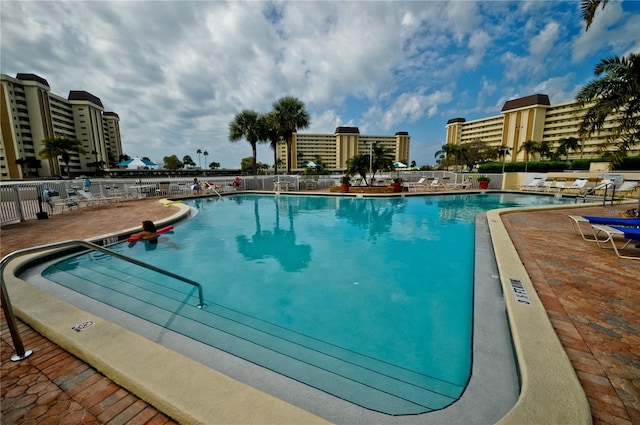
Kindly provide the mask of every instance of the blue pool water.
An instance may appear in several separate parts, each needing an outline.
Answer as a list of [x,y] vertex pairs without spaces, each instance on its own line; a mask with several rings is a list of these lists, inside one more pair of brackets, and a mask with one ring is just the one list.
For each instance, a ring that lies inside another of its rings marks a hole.
[[113,306],[367,408],[390,414],[415,414],[443,408],[459,399],[470,377],[472,353],[473,265],[475,215],[488,210],[508,206],[540,205],[567,201],[545,196],[513,194],[476,194],[394,198],[366,198],[307,196],[236,195],[229,198],[185,201],[199,213],[165,238],[180,248],[162,242],[154,247],[140,242],[131,247],[121,243],[110,248],[203,284],[206,309],[197,309],[197,293],[191,287],[97,252],[68,259],[46,268],[43,276]]

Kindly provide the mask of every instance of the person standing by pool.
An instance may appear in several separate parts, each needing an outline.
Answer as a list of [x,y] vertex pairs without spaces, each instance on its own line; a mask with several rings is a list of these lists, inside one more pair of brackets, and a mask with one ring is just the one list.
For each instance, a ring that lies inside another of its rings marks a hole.
[[200,185],[197,178],[194,178],[192,186],[191,187],[193,196],[194,195],[199,195],[200,193]]
[[235,188],[239,188],[241,184],[242,181],[240,177],[238,176],[237,176],[232,183],[232,187]]

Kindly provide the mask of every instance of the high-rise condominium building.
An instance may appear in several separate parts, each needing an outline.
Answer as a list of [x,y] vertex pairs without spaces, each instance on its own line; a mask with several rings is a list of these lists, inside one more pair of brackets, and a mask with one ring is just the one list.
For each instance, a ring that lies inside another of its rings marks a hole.
[[[358,154],[368,155],[375,144],[381,144],[395,160],[407,164],[410,152],[410,137],[408,132],[397,132],[393,135],[360,135],[358,127],[337,127],[334,134],[312,134],[294,133],[291,145],[291,169],[296,170],[302,169],[305,163],[320,158],[329,170],[344,170],[348,159]],[[287,145],[283,143],[278,145],[276,153],[280,166],[287,168]]]
[[[501,111],[502,115],[470,121],[460,118],[449,119],[446,126],[447,130],[446,144],[464,144],[480,140],[497,150],[503,147],[510,149],[510,154],[505,157],[505,162],[520,162],[525,161],[526,152],[520,148],[525,141],[548,142],[552,151],[556,150],[561,139],[572,137],[579,139],[578,131],[586,110],[575,101],[551,106],[548,95],[536,94],[507,101]],[[601,157],[601,148],[616,150],[615,146],[607,142],[611,134],[610,129],[615,125],[610,117],[605,123],[601,132],[579,141],[581,148],[574,152],[569,152],[569,159]],[[628,155],[640,155],[640,146],[637,145]],[[531,152],[529,160],[535,160],[537,155]]]
[[4,179],[21,179],[25,177],[42,177],[66,175],[66,166],[61,159],[43,160],[38,153],[43,147],[42,141],[57,136],[64,136],[81,141],[85,154],[72,154],[69,165],[71,173],[75,175],[95,170],[98,163],[108,166],[116,161],[123,154],[119,125],[119,116],[113,112],[105,112],[101,100],[87,91],[70,91],[66,99],[51,92],[48,82],[38,75],[18,73],[15,78],[4,74],[0,75],[0,137],[1,141],[0,162],[0,176]]

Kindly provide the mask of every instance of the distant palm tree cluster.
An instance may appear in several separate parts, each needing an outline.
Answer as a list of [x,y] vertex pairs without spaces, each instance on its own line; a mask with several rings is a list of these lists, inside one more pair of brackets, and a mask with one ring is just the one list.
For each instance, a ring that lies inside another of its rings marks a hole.
[[306,110],[304,102],[294,97],[283,97],[273,103],[273,110],[263,115],[254,110],[244,110],[237,114],[229,125],[229,140],[235,143],[243,138],[251,145],[253,155],[252,174],[257,174],[257,143],[269,141],[274,153],[274,160],[275,174],[278,174],[277,145],[283,141],[287,146],[287,173],[291,173],[291,151],[292,135],[300,129],[307,128],[310,124],[310,115]]

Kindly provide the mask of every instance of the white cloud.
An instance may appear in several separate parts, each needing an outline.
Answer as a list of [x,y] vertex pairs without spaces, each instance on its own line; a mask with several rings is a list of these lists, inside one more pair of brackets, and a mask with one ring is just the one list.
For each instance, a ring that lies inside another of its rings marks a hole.
[[[577,6],[561,2],[395,1],[391,2],[329,1],[282,2],[167,1],[39,2],[4,1],[0,10],[1,72],[13,75],[20,72],[35,73],[48,80],[54,93],[66,97],[69,90],[86,90],[101,98],[106,109],[119,113],[125,153],[159,159],[167,155],[193,155],[196,149],[208,150],[210,161],[221,162],[224,167],[237,167],[242,157],[250,156],[249,144],[228,142],[228,123],[244,108],[267,113],[276,99],[289,94],[304,101],[311,116],[310,132],[331,132],[339,125],[358,126],[364,134],[381,134],[411,128],[417,155],[426,155],[418,140],[443,140],[446,119],[471,114],[468,119],[497,114],[505,98],[547,90],[552,99],[572,95],[594,67],[593,51],[605,48],[620,55],[640,46],[638,13],[624,13],[618,2],[610,2],[587,33],[581,30]],[[271,150],[259,147],[259,161],[272,163]],[[431,153],[417,163],[434,161]]]

